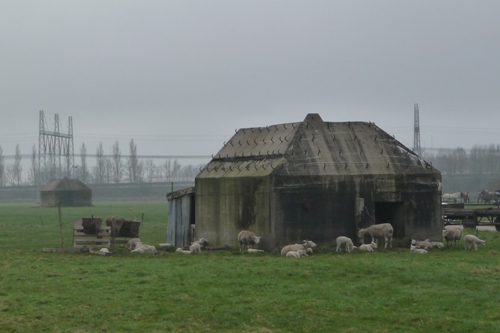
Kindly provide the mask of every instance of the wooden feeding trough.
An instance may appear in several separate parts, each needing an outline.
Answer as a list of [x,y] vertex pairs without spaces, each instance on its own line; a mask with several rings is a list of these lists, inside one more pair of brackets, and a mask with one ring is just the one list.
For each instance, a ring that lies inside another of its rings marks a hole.
[[74,220],[73,225],[74,230],[73,235],[73,248],[94,247],[103,247],[112,248],[116,244],[125,244],[129,238],[139,238],[139,231],[142,221],[130,220],[116,216],[106,218],[106,225],[103,225],[102,218],[85,218]]

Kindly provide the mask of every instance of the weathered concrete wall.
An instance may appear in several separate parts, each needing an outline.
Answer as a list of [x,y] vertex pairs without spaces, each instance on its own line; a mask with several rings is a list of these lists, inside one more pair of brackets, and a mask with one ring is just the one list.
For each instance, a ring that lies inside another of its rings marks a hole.
[[[270,230],[269,211],[269,178],[259,177],[251,178],[219,178],[196,180],[196,233],[198,238],[206,238],[211,245],[226,245],[235,247],[238,245],[237,236],[241,230],[250,230],[259,235],[268,235]],[[259,248],[270,248],[270,237],[263,237]]]

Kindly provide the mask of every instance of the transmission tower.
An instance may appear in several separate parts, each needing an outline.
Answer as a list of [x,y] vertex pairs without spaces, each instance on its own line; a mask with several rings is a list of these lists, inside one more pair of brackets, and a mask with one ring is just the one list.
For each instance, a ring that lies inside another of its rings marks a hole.
[[416,154],[420,156],[421,155],[420,136],[419,116],[419,111],[418,104],[414,104],[414,145],[413,149]]
[[[40,110],[39,127],[39,152],[38,159],[39,183],[45,183],[51,179],[61,178],[65,176],[71,179],[74,163],[74,155],[73,132],[72,117],[68,117],[68,133],[60,133],[59,114],[55,114],[53,131],[47,129],[46,123],[43,110]],[[62,161],[64,158],[64,164]]]

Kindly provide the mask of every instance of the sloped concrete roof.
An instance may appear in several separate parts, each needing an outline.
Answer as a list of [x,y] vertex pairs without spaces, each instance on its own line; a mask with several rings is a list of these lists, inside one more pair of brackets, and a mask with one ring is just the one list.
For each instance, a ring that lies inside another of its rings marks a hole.
[[62,179],[57,179],[49,181],[42,189],[41,191],[90,191],[90,188],[78,179],[70,179],[66,177]]

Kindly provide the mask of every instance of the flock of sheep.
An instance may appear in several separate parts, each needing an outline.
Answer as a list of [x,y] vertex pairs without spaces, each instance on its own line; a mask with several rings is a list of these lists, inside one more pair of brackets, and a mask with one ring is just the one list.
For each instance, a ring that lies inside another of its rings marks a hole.
[[[355,246],[353,242],[349,237],[343,236],[336,237],[336,252],[351,252],[355,249],[368,252],[373,252],[378,246],[378,240],[382,238],[385,240],[384,250],[388,247],[392,249],[393,228],[390,223],[374,224],[369,227],[359,230],[358,237],[363,243],[359,247]],[[281,255],[286,257],[297,258],[303,257],[313,253],[316,244],[309,240],[304,240],[302,244],[292,244],[284,246],[281,251]],[[255,245],[259,244],[261,237],[250,231],[244,230],[237,235],[240,251],[246,251],[250,253],[261,252],[265,252],[263,250],[255,249]],[[415,253],[424,254],[432,249],[445,247],[442,242],[435,242],[428,239],[424,240],[418,240],[412,239],[410,246],[410,252]],[[456,226],[446,226],[443,231],[443,236],[448,246],[453,243],[455,246],[459,245],[463,235],[463,230]],[[133,238],[128,241],[125,247],[136,253],[145,253],[156,254],[157,250],[155,246],[143,244],[139,238]],[[189,245],[189,250],[185,250],[177,247],[176,252],[186,254],[201,253],[201,249],[208,244],[207,239],[201,238]],[[477,245],[481,245],[485,246],[485,241],[473,235],[465,235],[464,240],[466,249],[471,249],[473,244],[477,252]],[[369,235],[372,243],[364,244],[364,239],[365,235]]]

